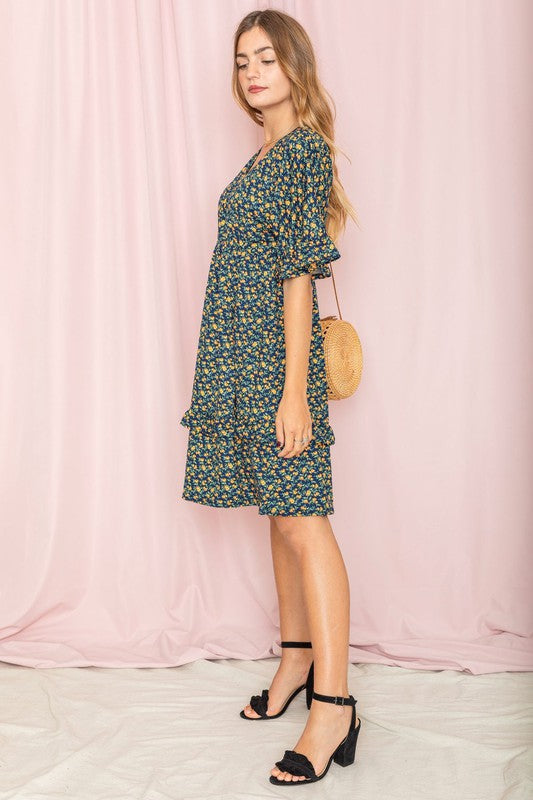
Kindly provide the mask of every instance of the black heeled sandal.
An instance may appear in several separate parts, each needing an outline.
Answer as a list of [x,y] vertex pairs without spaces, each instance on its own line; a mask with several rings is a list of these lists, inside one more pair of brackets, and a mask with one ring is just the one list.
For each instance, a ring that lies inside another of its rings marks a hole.
[[[310,709],[312,699],[314,684],[314,660],[310,666],[306,682],[297,688],[289,697],[286,701],[282,709],[275,715],[268,715],[267,713],[269,694],[269,689],[263,689],[262,694],[251,697],[250,704],[253,710],[261,716],[257,717],[251,717],[246,714],[243,708],[240,712],[240,716],[244,719],[256,721],[263,719],[275,719],[281,716],[285,712],[292,701],[305,687],[306,691],[306,704],[308,709]],[[312,642],[281,641],[281,647],[293,647],[312,648]]]
[[359,718],[357,728],[355,726],[355,706],[357,701],[351,694],[349,697],[329,696],[313,692],[312,697],[317,700],[343,705],[352,705],[352,713],[349,730],[347,735],[336,748],[330,757],[323,771],[318,776],[311,762],[304,754],[291,750],[286,750],[284,756],[276,765],[281,771],[288,772],[296,776],[304,776],[306,780],[284,780],[270,774],[270,782],[276,785],[299,785],[317,781],[326,776],[333,759],[339,765],[344,767],[353,763],[355,759],[355,752],[358,735],[361,727],[361,719]]

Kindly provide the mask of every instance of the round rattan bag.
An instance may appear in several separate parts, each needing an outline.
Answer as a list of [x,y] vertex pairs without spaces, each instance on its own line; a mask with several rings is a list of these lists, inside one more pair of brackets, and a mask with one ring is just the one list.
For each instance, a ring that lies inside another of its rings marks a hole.
[[328,316],[320,319],[322,328],[327,384],[328,399],[341,399],[346,398],[353,394],[357,388],[361,378],[363,363],[363,358],[361,342],[353,325],[342,318],[337,295],[332,266],[330,262],[335,295],[339,316]]

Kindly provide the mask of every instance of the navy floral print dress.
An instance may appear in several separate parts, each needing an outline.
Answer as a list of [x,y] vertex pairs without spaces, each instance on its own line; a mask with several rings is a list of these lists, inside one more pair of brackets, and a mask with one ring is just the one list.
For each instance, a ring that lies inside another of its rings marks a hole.
[[[190,407],[179,421],[189,432],[182,498],[216,507],[258,506],[258,514],[297,516],[333,514],[333,502],[330,447],[336,441],[329,419],[323,343],[315,280],[332,275],[329,263],[341,256],[325,229],[325,218],[333,176],[330,149],[320,134],[301,125],[279,139],[254,167],[259,149],[221,193],[218,204],[218,233],[207,280]],[[306,396],[312,420],[312,440],[298,456],[278,457],[275,419],[284,388],[285,352],[283,301],[283,280],[310,272],[313,298],[312,327]]]

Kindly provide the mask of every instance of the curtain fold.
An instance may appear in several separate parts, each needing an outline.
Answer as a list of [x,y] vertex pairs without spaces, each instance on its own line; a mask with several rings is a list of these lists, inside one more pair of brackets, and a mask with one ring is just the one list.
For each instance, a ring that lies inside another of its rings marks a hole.
[[[260,3],[228,2],[4,0],[0,5],[0,100],[4,114],[0,150],[0,446],[1,458],[0,661],[30,666],[172,666],[203,658],[259,658],[280,651],[268,523],[254,508],[214,509],[181,500],[187,432],[178,422],[189,403],[205,285],[216,234],[216,199],[263,139],[231,97],[232,36],[239,19]],[[527,0],[378,2],[301,0],[275,4],[301,21],[315,45],[322,81],[335,100],[339,173],[362,226],[348,225],[334,269],[343,316],[355,325],[363,343],[364,374],[355,396],[329,405],[336,441],[332,454],[335,513],[330,520],[346,560],[351,586],[350,661],[483,673],[532,669],[532,358],[532,186],[531,5]],[[337,313],[331,280],[318,281],[321,316]]]

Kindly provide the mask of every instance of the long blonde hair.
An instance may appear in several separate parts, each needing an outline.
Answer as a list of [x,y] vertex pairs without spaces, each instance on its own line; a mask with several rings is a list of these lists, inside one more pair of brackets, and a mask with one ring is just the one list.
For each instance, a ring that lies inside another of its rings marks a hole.
[[254,11],[246,15],[239,24],[234,35],[234,64],[232,80],[232,93],[237,102],[257,125],[263,126],[262,113],[249,104],[240,86],[236,61],[239,36],[255,27],[262,28],[271,41],[281,68],[291,82],[291,99],[294,105],[299,125],[318,132],[327,143],[332,157],[333,179],[326,221],[327,232],[335,242],[344,229],[348,215],[358,224],[358,219],[339,179],[336,161],[336,152],[341,150],[334,144],[334,102],[318,78],[315,55],[311,41],[301,24],[291,16],[276,10],[269,9],[262,11]]

